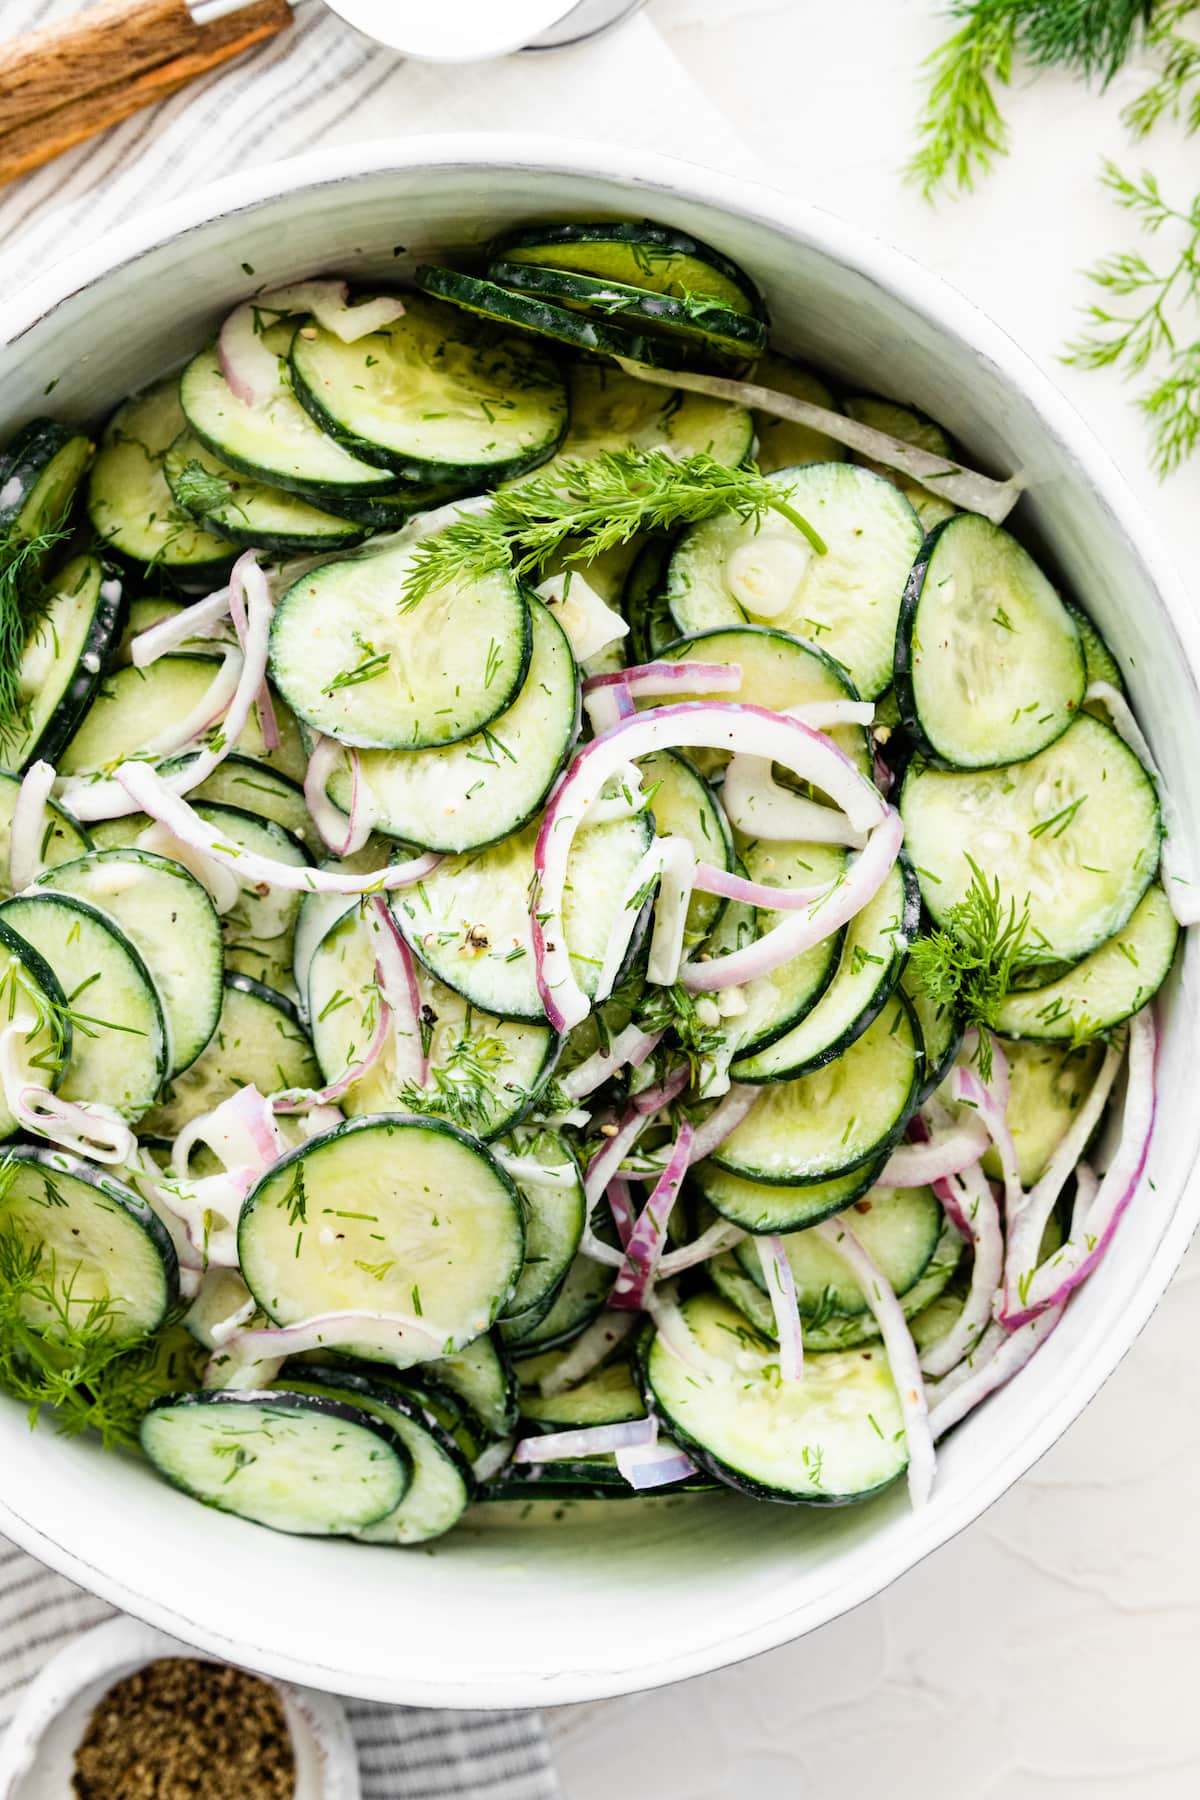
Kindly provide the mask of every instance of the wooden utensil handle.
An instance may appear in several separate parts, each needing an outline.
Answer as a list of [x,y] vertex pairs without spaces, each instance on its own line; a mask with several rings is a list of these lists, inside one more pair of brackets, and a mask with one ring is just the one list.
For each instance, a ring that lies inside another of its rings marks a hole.
[[101,86],[126,81],[188,48],[198,31],[183,0],[102,0],[101,4],[0,45],[0,132],[65,104]]
[[0,46],[0,185],[45,162],[67,149],[161,99],[290,24],[292,16],[289,0],[256,0],[205,25],[196,26],[182,0],[105,0],[80,16]]

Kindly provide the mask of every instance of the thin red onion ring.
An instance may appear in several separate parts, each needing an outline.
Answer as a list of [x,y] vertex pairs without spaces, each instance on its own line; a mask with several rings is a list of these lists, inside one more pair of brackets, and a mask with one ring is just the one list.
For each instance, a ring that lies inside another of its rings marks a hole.
[[[268,753],[280,748],[281,739],[268,680],[265,676],[254,700],[264,747]],[[235,581],[230,584],[230,612],[238,639],[244,653],[248,638],[247,616],[240,582]]]
[[377,969],[382,997],[390,1008],[398,1077],[409,1067],[413,1072],[413,1079],[418,1087],[424,1088],[429,1078],[430,1065],[422,1028],[420,989],[412,954],[385,899],[376,895],[367,903],[378,937]]
[[961,1311],[948,1332],[921,1353],[921,1367],[930,1378],[945,1375],[976,1348],[990,1324],[996,1297],[1003,1276],[1004,1242],[998,1207],[989,1184],[978,1163],[932,1183],[953,1223],[969,1237],[974,1255],[970,1286]]
[[774,1235],[755,1239],[762,1272],[774,1314],[780,1354],[779,1361],[781,1379],[788,1381],[799,1381],[803,1375],[803,1338],[794,1277],[781,1236]]
[[[1058,1305],[1039,1313],[1017,1329],[1007,1333],[1000,1326],[991,1326],[977,1347],[973,1363],[964,1362],[934,1390],[928,1425],[935,1441],[989,1395],[1003,1385],[1025,1366],[1061,1321],[1064,1308]],[[960,1370],[965,1373],[955,1382]]]
[[695,1462],[671,1442],[657,1442],[640,1448],[617,1449],[615,1460],[619,1471],[630,1486],[640,1492],[649,1492],[691,1477],[699,1472]]
[[875,1186],[887,1188],[929,1186],[969,1169],[977,1163],[989,1146],[991,1139],[982,1119],[965,1119],[943,1131],[931,1134],[927,1141],[899,1145],[875,1179]]
[[240,1350],[250,1350],[272,1358],[298,1354],[304,1351],[362,1344],[385,1353],[425,1362],[444,1353],[444,1338],[434,1333],[424,1321],[406,1315],[365,1309],[345,1309],[320,1315],[286,1326],[255,1328],[239,1331],[229,1342]]
[[687,1169],[694,1129],[689,1120],[682,1124],[666,1166],[643,1208],[625,1247],[625,1254],[608,1300],[609,1307],[620,1310],[642,1310],[648,1290],[654,1281],[665,1241],[669,1220]]
[[649,1417],[612,1424],[590,1426],[526,1437],[517,1443],[512,1460],[518,1464],[535,1464],[569,1458],[608,1454],[620,1449],[653,1444],[657,1435],[657,1422]]
[[653,1052],[665,1034],[665,1030],[652,1033],[644,1032],[637,1024],[631,1024],[613,1038],[607,1051],[597,1051],[562,1078],[559,1084],[564,1095],[573,1102],[584,1099],[625,1066],[641,1067]]
[[555,1397],[580,1382],[604,1361],[610,1353],[640,1322],[634,1313],[614,1313],[605,1309],[570,1346],[551,1371],[539,1383],[539,1390],[545,1398]]
[[216,636],[231,612],[231,588],[227,585],[203,599],[186,606],[180,613],[169,615],[133,638],[130,647],[130,659],[134,666],[143,668],[175,650],[183,643],[193,638]]
[[46,761],[35,761],[25,772],[17,794],[11,823],[9,857],[9,884],[14,894],[20,893],[34,881],[42,866],[41,852],[45,833],[49,801],[56,777],[55,769]]
[[[328,849],[336,856],[346,857],[362,849],[370,838],[372,822],[365,804],[358,749],[344,747],[334,739],[318,735],[308,762],[304,784],[306,806],[320,836]],[[328,796],[327,785],[337,763],[344,754],[348,758],[351,774],[351,802],[349,815],[343,813]]]
[[[288,1089],[272,1095],[271,1102],[276,1112],[282,1114],[310,1113],[319,1107],[336,1106],[350,1089],[369,1072],[382,1054],[391,1030],[391,1012],[381,992],[375,1031],[361,1059],[344,1072],[337,1080],[318,1090]],[[376,974],[377,982],[382,990],[383,980],[377,965]]]

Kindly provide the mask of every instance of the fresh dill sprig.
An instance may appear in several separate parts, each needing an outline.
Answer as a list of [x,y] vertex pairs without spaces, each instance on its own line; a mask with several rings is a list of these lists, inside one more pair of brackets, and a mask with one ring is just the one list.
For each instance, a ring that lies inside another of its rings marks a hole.
[[19,676],[26,643],[44,611],[46,596],[44,570],[51,550],[68,535],[66,529],[47,529],[29,537],[11,530],[0,542],[0,733],[9,732],[19,724]]
[[1148,373],[1150,378],[1136,400],[1151,429],[1153,466],[1160,476],[1171,472],[1200,445],[1200,318],[1189,319],[1188,309],[1200,303],[1200,193],[1183,210],[1165,200],[1154,174],[1146,170],[1135,180],[1107,161],[1102,180],[1122,208],[1131,213],[1150,237],[1164,230],[1173,243],[1157,268],[1139,251],[1122,251],[1104,259],[1088,272],[1088,278],[1104,297],[1084,308],[1085,329],[1066,349],[1065,361],[1086,368],[1119,367],[1128,377]]
[[1160,58],[1159,70],[1154,79],[1123,111],[1123,120],[1136,138],[1144,138],[1160,121],[1167,119],[1180,123],[1188,133],[1200,132],[1200,41],[1179,29],[1197,10],[1196,0],[1161,0],[1154,8],[1146,36],[1146,47]]
[[399,1101],[411,1111],[441,1117],[469,1132],[477,1134],[486,1131],[495,1115],[501,1072],[512,1056],[500,1036],[470,1029],[469,1024],[430,1070],[426,1086],[409,1083],[400,1090]]
[[1042,960],[1029,943],[1030,917],[1028,898],[1019,914],[1014,900],[1003,906],[998,880],[990,884],[977,864],[968,856],[972,882],[962,900],[949,909],[944,926],[916,940],[909,953],[909,968],[935,1006],[951,1008],[965,1023],[979,1027],[978,1061],[982,1078],[990,1080],[992,1069],[991,1032],[1000,1004],[1011,989],[1016,970]]
[[189,513],[201,519],[231,507],[242,510],[237,498],[238,488],[237,484],[207,469],[197,459],[189,459],[182,470],[174,476],[171,486],[174,498]]
[[[918,125],[920,144],[905,172],[928,199],[945,184],[966,191],[1008,148],[1008,132],[994,89],[1009,86],[1018,55],[1039,67],[1057,66],[1106,84],[1123,64],[1136,43],[1151,34],[1156,0],[954,0],[948,14],[958,27],[925,61],[931,82]],[[1178,10],[1178,0],[1170,0],[1171,9]]]
[[799,528],[820,555],[826,547],[809,523],[788,504],[789,493],[750,465],[732,469],[704,453],[678,459],[664,451],[632,448],[554,464],[552,471],[494,492],[487,512],[465,517],[416,545],[403,592],[402,607],[409,608],[442,586],[478,580],[510,567],[519,578],[536,576],[558,555],[570,564],[588,563],[648,530],[668,530],[728,512],[758,524],[772,510]]

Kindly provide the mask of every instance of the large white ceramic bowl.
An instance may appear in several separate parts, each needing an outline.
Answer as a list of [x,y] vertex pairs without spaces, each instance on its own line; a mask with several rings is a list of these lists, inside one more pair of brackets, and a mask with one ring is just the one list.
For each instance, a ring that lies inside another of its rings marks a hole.
[[[28,1427],[18,1407],[0,1402],[0,1529],[84,1586],[180,1638],[276,1676],[386,1701],[479,1707],[580,1701],[708,1671],[811,1631],[879,1590],[970,1522],[1053,1444],[1095,1393],[1139,1332],[1173,1272],[1197,1220],[1199,944],[1191,944],[1165,998],[1159,1122],[1145,1182],[1100,1273],[1073,1299],[1064,1323],[1031,1365],[944,1444],[933,1503],[914,1517],[900,1489],[871,1506],[835,1512],[743,1503],[732,1497],[620,1505],[532,1528],[500,1506],[428,1549],[408,1552],[282,1537],[197,1507],[136,1464]],[[393,281],[420,260],[479,245],[499,227],[540,217],[648,214],[712,240],[748,268],[770,299],[778,342],[851,381],[927,408],[984,466],[1027,476],[1019,526],[1092,614],[1118,656],[1193,845],[1200,842],[1198,638],[1181,589],[1120,478],[1069,406],[1012,342],[960,296],[884,245],[780,193],[639,153],[538,139],[449,137],[337,150],[228,180],[124,230],[33,284],[0,321],[0,411],[9,426],[46,407],[88,421],[198,345],[253,273],[255,284],[325,268]]]

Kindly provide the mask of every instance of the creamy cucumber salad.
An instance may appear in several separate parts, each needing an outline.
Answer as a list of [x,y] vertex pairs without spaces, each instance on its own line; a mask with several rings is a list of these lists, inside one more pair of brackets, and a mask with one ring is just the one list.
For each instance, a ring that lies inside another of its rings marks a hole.
[[446,1533],[472,1504],[721,1492],[800,1505],[861,1502],[905,1476],[915,1506],[935,1488],[937,1440],[1031,1359],[1109,1247],[1142,1179],[1154,1126],[1155,997],[1197,906],[1153,760],[1083,594],[1064,594],[1021,541],[1019,484],[965,467],[942,428],[898,398],[838,386],[775,343],[755,280],[718,250],[664,224],[538,222],[449,267],[416,267],[403,291],[319,277],[256,286],[184,365],[130,395],[97,434],[48,417],[26,422],[0,460],[0,1389],[63,1431],[94,1431],[200,1501],[275,1529],[405,1546]]

